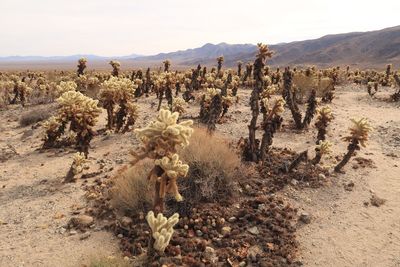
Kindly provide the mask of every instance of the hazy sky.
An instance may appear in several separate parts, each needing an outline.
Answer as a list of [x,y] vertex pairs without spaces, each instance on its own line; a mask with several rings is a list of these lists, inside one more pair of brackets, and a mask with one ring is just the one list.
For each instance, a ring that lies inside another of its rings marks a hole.
[[321,37],[326,34],[374,30],[399,25],[400,0],[371,1],[351,0],[278,0],[271,1],[253,0],[198,0],[194,1],[186,0],[59,0],[0,0],[0,56],[19,55],[47,55],[95,54],[107,56],[127,55],[132,53],[149,54],[198,47],[208,42],[215,43],[223,42],[232,43],[253,43],[262,42],[270,44]]

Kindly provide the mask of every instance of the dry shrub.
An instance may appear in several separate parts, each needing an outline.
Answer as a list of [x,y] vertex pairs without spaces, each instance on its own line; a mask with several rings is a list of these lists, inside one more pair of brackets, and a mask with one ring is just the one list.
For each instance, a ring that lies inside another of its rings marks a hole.
[[19,123],[22,127],[26,127],[27,126],[41,121],[46,120],[52,115],[51,109],[47,108],[43,108],[39,109],[36,109],[28,112],[22,115],[20,119]]
[[[211,136],[208,134],[206,129],[199,128],[195,129],[188,146],[178,152],[183,162],[189,165],[189,172],[186,178],[179,179],[179,188],[184,200],[179,206],[192,206],[200,201],[225,201],[234,196],[238,188],[237,181],[251,175],[250,170],[242,164],[240,158],[235,152],[230,149],[228,141],[216,133]],[[112,206],[122,213],[129,214],[138,214],[140,211],[146,213],[152,205],[153,199],[153,187],[149,182],[147,177],[155,163],[150,160],[144,160],[131,167],[126,167],[119,172],[115,177],[115,184],[111,192]],[[176,201],[172,198],[168,198],[167,203],[168,208],[176,209]]]
[[242,164],[239,156],[233,151],[230,148],[227,140],[217,133],[210,136],[205,128],[196,128],[190,140],[190,145],[178,152],[183,162],[189,165],[189,172],[187,177],[180,180],[180,186],[184,200],[194,203],[200,201],[221,201],[226,200],[233,196],[237,190],[237,181],[241,178],[246,177],[246,172],[250,171]]
[[153,162],[150,160],[144,160],[137,163],[136,165],[123,168],[117,174],[114,179],[114,186],[111,191],[111,205],[117,210],[125,213],[136,214],[140,212],[144,212],[147,208],[151,206],[153,199],[153,187],[149,182],[147,177],[153,167]]

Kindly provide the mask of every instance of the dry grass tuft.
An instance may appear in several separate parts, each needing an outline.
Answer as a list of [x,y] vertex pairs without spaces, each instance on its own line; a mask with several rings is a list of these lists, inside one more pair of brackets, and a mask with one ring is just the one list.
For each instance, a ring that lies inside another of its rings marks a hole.
[[151,204],[153,200],[153,188],[147,178],[153,166],[153,162],[150,160],[143,160],[132,166],[126,167],[120,170],[114,179],[114,186],[111,192],[111,205],[117,210],[125,213],[136,214],[140,212],[144,212]]
[[206,201],[218,201],[226,199],[234,195],[237,190],[237,181],[245,176],[248,170],[242,164],[240,158],[229,146],[228,141],[219,134],[215,133],[211,136],[207,134],[207,130],[202,128],[196,128],[190,140],[190,144],[186,148],[179,151],[182,161],[189,165],[189,172],[186,178],[181,179],[182,196],[189,202]]
[[19,124],[23,127],[25,127],[44,120],[48,119],[52,114],[51,109],[47,108],[42,108],[40,109],[36,109],[28,112],[22,115],[20,119]]
[[[196,128],[190,140],[190,144],[178,152],[183,162],[189,165],[189,172],[187,177],[179,180],[179,186],[183,199],[183,205],[187,204],[191,205],[201,201],[210,202],[227,200],[236,194],[238,188],[237,182],[244,177],[248,177],[250,173],[249,169],[242,165],[240,158],[235,152],[230,149],[228,141],[216,133],[212,136],[208,135],[206,129]],[[153,196],[153,186],[148,183],[147,176],[153,166],[152,160],[144,160],[131,167],[127,167],[119,172],[115,177],[115,184],[112,190],[112,204],[114,208],[126,214],[137,214],[140,212],[145,212],[152,206]]]

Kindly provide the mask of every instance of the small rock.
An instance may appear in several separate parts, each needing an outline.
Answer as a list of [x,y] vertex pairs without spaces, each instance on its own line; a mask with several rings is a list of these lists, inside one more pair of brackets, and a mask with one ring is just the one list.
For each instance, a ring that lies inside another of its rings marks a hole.
[[64,234],[66,231],[67,230],[63,227],[62,227],[57,231],[61,234]]
[[386,199],[381,198],[377,197],[379,196],[373,195],[372,196],[370,199],[371,205],[378,207],[379,207],[385,203],[386,201]]
[[69,234],[72,235],[76,235],[77,233],[77,231],[73,230],[69,231]]
[[298,182],[296,179],[292,179],[291,182],[292,185],[295,186],[299,183]]
[[73,217],[71,218],[70,223],[71,224],[74,226],[81,227],[87,227],[91,225],[94,221],[93,217],[86,215],[83,214],[75,217]]
[[326,176],[322,173],[321,173],[318,175],[319,179],[324,180],[326,179]]
[[231,232],[231,227],[227,226],[223,227],[222,226],[221,233],[223,235],[225,235]]
[[200,237],[203,235],[203,232],[200,230],[196,230],[196,234],[199,238]]
[[204,252],[204,254],[203,255],[206,260],[210,261],[210,263],[216,263],[218,261],[218,257],[216,255],[214,248],[207,246],[206,245]]
[[307,224],[309,224],[311,221],[311,216],[310,214],[306,212],[302,212],[299,217],[299,220],[304,223]]
[[122,234],[118,234],[117,237],[119,238],[123,238],[123,235]]
[[232,223],[236,221],[237,219],[237,218],[233,216],[234,217],[230,217],[228,220],[228,222]]
[[91,234],[89,233],[91,232],[87,232],[85,233],[80,236],[80,240],[83,240],[89,238]]
[[239,267],[245,267],[246,266],[246,262],[244,261],[243,261],[239,263]]
[[348,182],[345,186],[345,190],[350,191],[352,191],[355,185],[353,181]]
[[255,226],[253,227],[252,227],[246,230],[249,232],[254,235],[258,235],[259,233],[259,231],[257,227]]
[[251,246],[248,250],[248,259],[249,257],[252,261],[256,261],[257,259],[257,255],[262,255],[263,251],[261,247],[257,245],[255,245]]
[[122,225],[126,227],[131,225],[132,221],[133,222],[132,218],[125,216],[120,219],[122,220],[120,220]]

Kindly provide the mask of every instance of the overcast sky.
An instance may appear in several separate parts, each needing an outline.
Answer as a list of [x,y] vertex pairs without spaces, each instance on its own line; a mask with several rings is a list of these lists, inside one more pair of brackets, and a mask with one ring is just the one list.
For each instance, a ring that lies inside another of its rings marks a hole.
[[158,0],[13,0],[0,0],[0,56],[21,55],[55,55],[94,54],[106,56],[128,55],[134,53],[147,55],[157,53],[197,47],[209,42],[214,43],[253,43],[262,42],[270,44],[315,38],[328,34],[349,32],[375,30],[400,25],[400,0],[371,1],[351,0],[276,0],[272,1],[260,0]]

